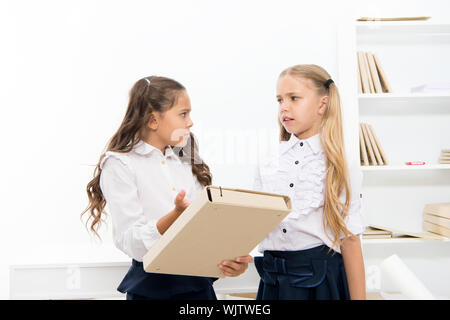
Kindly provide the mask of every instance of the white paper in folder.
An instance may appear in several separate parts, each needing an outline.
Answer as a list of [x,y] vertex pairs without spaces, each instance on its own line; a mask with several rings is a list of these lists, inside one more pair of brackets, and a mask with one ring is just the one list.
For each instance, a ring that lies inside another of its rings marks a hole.
[[394,254],[386,259],[381,263],[380,267],[383,273],[389,277],[389,278],[403,295],[408,298],[414,300],[433,300],[434,298],[430,292],[423,284],[414,274],[403,262],[398,256]]
[[214,277],[224,277],[218,265],[224,260],[233,260],[237,257],[248,255],[251,250],[286,217],[291,210],[291,201],[288,196],[253,191],[207,186],[155,244],[149,250],[143,259],[145,271],[155,273],[177,274]]

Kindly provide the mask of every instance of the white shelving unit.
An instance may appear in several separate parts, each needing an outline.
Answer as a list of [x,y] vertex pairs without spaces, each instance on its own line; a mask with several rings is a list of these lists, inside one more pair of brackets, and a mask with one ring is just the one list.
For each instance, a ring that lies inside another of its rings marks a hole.
[[[350,161],[359,163],[359,122],[371,124],[388,158],[389,166],[360,166],[363,173],[363,216],[367,224],[384,225],[394,229],[422,233],[423,210],[426,203],[450,202],[450,165],[437,163],[442,149],[450,149],[450,93],[411,93],[411,88],[430,83],[450,83],[447,77],[450,71],[450,24],[437,24],[426,22],[356,22],[340,26],[338,33],[338,51],[339,85],[343,106],[345,134]],[[369,268],[375,266],[391,254],[397,254],[437,297],[450,297],[450,241],[411,239],[364,239],[363,246],[367,277]],[[357,51],[369,51],[375,53],[380,60],[393,92],[388,94],[358,94]],[[367,288],[372,291],[393,289],[388,282],[382,282],[380,288]],[[404,163],[412,161],[425,161],[427,165],[409,166]]]

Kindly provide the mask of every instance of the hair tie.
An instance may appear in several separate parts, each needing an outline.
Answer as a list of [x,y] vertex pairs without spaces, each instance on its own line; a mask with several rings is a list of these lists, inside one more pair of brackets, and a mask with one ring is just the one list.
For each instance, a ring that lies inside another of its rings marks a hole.
[[147,82],[149,86],[151,82],[149,79],[145,78],[144,78]]
[[334,82],[332,79],[328,79],[324,84],[324,86],[328,89],[331,83],[335,83]]

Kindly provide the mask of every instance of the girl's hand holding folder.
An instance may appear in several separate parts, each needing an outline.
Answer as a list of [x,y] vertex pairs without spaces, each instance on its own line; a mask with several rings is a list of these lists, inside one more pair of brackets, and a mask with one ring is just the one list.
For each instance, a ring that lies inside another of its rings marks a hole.
[[248,267],[248,263],[254,262],[253,261],[253,257],[249,255],[245,256],[237,257],[236,260],[225,260],[220,264],[218,265],[219,267],[222,271],[225,276],[234,277],[238,276],[245,272],[246,271]]

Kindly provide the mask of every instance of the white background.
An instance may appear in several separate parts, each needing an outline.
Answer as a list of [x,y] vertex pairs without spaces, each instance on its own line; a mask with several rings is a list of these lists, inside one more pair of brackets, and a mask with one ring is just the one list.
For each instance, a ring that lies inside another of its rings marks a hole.
[[[0,1],[0,33],[1,179],[0,185],[1,213],[0,298],[8,298],[8,265],[19,261],[23,263],[51,262],[71,257],[71,252],[68,248],[93,245],[94,241],[87,233],[80,219],[80,214],[87,204],[86,185],[92,176],[93,168],[106,144],[121,122],[127,104],[128,92],[135,81],[145,76],[160,75],[174,78],[186,87],[192,103],[193,131],[200,139],[200,154],[213,170],[213,184],[232,187],[252,188],[255,154],[262,151],[255,146],[270,148],[277,140],[275,84],[279,73],[287,67],[302,63],[314,63],[323,66],[339,84],[336,52],[337,24],[362,16],[432,16],[435,22],[449,22],[450,4],[445,1],[378,1],[137,1]],[[102,229],[103,245],[111,244],[110,229]]]

